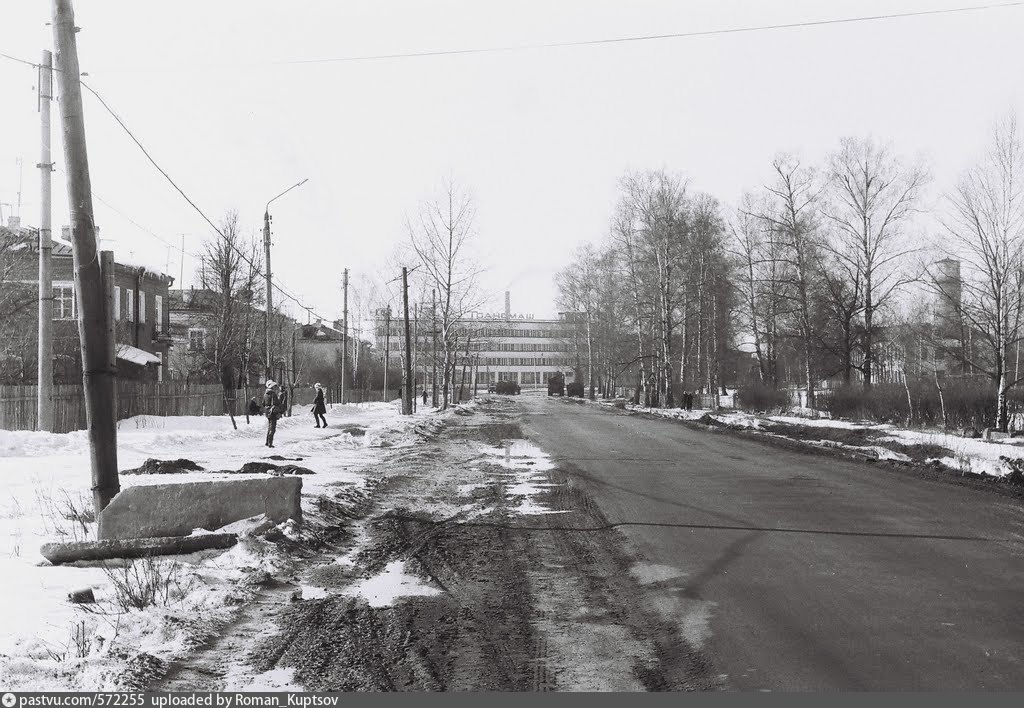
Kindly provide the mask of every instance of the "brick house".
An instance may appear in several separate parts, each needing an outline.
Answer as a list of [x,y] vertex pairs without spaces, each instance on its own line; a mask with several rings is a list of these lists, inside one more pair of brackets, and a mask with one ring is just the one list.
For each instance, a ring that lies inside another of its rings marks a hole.
[[[171,343],[168,333],[168,290],[174,278],[139,264],[115,260],[114,291],[115,330],[118,379],[139,381],[162,381]],[[0,306],[10,314],[0,319],[0,380],[9,383],[35,384],[38,328],[38,230],[22,227],[13,219],[7,227],[0,230]],[[78,309],[74,289],[74,270],[71,244],[64,240],[54,238],[51,265],[53,292],[54,379],[56,383],[79,383],[83,380],[77,321]]]

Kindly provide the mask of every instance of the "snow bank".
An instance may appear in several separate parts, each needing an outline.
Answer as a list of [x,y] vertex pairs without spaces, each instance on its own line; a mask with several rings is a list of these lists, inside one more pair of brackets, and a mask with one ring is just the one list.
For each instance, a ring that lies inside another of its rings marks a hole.
[[[111,567],[50,566],[37,552],[43,543],[56,540],[94,540],[87,437],[84,431],[62,434],[27,431],[0,431],[0,562],[4,608],[0,616],[0,675],[6,690],[108,690],[117,688],[127,660],[143,651],[164,661],[187,652],[231,617],[249,596],[244,581],[252,572],[275,572],[284,561],[273,544],[258,538],[244,538],[232,549],[156,559],[148,571],[159,575],[163,600],[142,610],[118,608],[112,578],[119,573],[147,572],[143,565],[112,562]],[[121,470],[137,467],[147,458],[168,459],[187,457],[208,470],[233,470],[274,453],[314,470],[316,474],[303,477],[303,500],[311,502],[320,494],[335,494],[340,488],[363,487],[367,470],[389,448],[414,444],[416,427],[431,416],[429,411],[402,419],[395,403],[334,406],[327,412],[329,428],[316,430],[309,406],[295,406],[293,417],[279,420],[274,451],[264,447],[266,419],[236,417],[237,431],[227,417],[175,417],[137,416],[118,423],[118,461]],[[121,486],[175,483],[230,478],[214,471],[169,475],[121,475]],[[98,603],[88,607],[67,602],[68,592],[92,587]],[[287,683],[286,676],[266,676],[267,684]],[[281,525],[282,533],[294,535],[292,527]],[[240,531],[252,523],[239,522]]]

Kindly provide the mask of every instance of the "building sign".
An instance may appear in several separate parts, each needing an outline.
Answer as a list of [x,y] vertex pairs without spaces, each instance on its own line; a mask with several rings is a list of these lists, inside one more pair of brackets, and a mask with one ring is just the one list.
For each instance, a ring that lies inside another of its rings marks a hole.
[[467,316],[468,319],[486,320],[534,320],[534,314],[518,313],[511,313],[507,314],[503,312],[498,313],[478,312],[470,312]]

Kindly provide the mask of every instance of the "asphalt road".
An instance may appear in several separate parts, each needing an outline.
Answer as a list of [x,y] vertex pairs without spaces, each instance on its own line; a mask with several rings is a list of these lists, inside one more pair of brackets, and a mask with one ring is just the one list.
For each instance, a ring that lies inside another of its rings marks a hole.
[[620,527],[639,560],[636,573],[650,588],[649,602],[679,623],[680,631],[707,654],[728,688],[747,690],[871,690],[1024,689],[1024,510],[1019,502],[994,494],[915,477],[887,468],[785,450],[736,436],[691,430],[680,424],[546,398],[522,396],[523,430],[569,473],[571,482],[587,491],[610,522],[640,522]]

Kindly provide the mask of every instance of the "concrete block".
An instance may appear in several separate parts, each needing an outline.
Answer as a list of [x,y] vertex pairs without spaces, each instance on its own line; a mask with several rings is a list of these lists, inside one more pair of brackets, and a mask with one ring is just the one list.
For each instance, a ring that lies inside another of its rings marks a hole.
[[98,536],[99,540],[181,536],[188,536],[194,529],[201,528],[213,531],[233,522],[263,514],[278,524],[290,518],[301,524],[301,477],[271,477],[262,479],[250,479],[136,486],[122,490],[100,514]]

